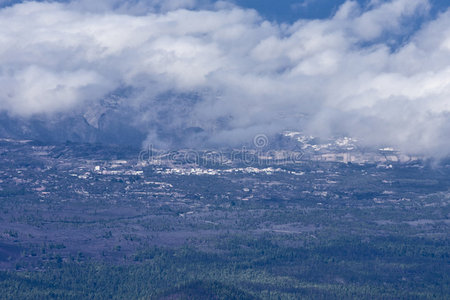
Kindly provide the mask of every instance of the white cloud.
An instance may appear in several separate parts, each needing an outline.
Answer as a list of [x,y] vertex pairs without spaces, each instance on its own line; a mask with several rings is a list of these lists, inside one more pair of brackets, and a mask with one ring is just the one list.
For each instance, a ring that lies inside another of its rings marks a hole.
[[429,10],[429,4],[427,0],[396,0],[398,1],[386,2],[382,2],[378,1],[373,3],[372,9],[358,16],[351,21],[351,29],[361,38],[365,40],[370,40],[376,38],[386,31],[395,32],[401,30],[401,24],[404,17],[408,17],[423,13]]
[[[0,10],[0,90],[0,107],[12,114],[27,116],[40,113],[65,112],[99,99],[120,86],[132,86],[139,92],[128,100],[130,106],[139,105],[141,112],[134,121],[142,124],[157,123],[162,112],[172,119],[161,126],[200,126],[206,129],[211,141],[240,142],[259,132],[273,133],[288,128],[302,128],[318,134],[344,133],[362,138],[369,143],[394,145],[406,151],[441,155],[449,153],[450,139],[446,137],[450,123],[448,119],[450,104],[450,10],[428,22],[401,47],[393,52],[380,36],[401,34],[406,20],[425,13],[430,5],[426,0],[397,0],[389,2],[374,1],[367,11],[351,1],[346,2],[332,18],[323,20],[301,20],[291,25],[271,23],[264,20],[255,11],[222,4],[202,10],[185,10],[199,5],[200,1],[130,1],[96,2],[79,0],[68,4],[27,2]],[[183,99],[159,101],[156,96],[164,91],[177,92],[199,92],[201,100],[186,104]]]

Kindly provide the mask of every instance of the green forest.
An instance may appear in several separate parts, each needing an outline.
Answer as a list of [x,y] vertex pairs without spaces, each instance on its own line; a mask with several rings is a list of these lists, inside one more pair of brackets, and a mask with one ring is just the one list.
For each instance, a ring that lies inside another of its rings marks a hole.
[[351,237],[329,240],[311,238],[300,247],[282,246],[273,242],[273,237],[268,234],[257,238],[249,236],[224,236],[218,240],[216,253],[185,247],[175,249],[154,247],[146,249],[127,259],[128,263],[117,264],[80,261],[75,257],[70,261],[55,260],[41,266],[40,271],[0,272],[0,298],[5,299],[215,299],[340,299],[344,298],[365,299],[446,299],[450,295],[449,276],[449,255],[447,242],[422,238],[381,237],[368,239]]

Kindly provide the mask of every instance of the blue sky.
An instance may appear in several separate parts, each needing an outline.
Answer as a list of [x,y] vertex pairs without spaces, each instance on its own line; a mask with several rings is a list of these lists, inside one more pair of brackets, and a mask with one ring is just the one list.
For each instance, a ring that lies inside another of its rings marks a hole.
[[[268,0],[229,0],[242,7],[255,9],[265,18],[272,21],[279,22],[293,23],[300,19],[325,19],[330,17],[335,14],[337,10],[346,0],[284,0],[280,1]],[[446,10],[450,5],[450,0],[430,0],[431,8],[427,15],[417,16],[410,20],[408,20],[408,24],[401,33],[397,33],[393,36],[392,34],[387,34],[379,38],[386,41],[393,51],[406,42],[414,32],[418,30],[425,21],[435,17],[440,13]],[[364,7],[369,7],[370,3],[375,1],[367,0],[354,0]],[[380,0],[379,2],[389,2],[389,0]]]
[[[275,0],[225,0],[231,2],[243,7],[256,9],[263,16],[268,19],[280,22],[294,22],[301,18],[313,19],[330,17],[345,0],[283,0],[279,1]],[[431,15],[436,15],[436,13],[446,10],[450,5],[450,1],[446,0],[429,0],[432,5]],[[24,2],[19,0],[0,0],[0,7],[14,4],[15,3]],[[367,6],[370,2],[370,0],[355,0],[363,6]],[[62,2],[66,2],[70,0],[56,0]]]
[[[314,19],[319,18],[327,18],[335,12],[339,6],[343,4],[346,0],[283,0],[279,1],[273,0],[234,0],[233,2],[243,7],[255,9],[268,19],[275,20],[279,22],[292,22],[302,18]],[[446,0],[430,0],[433,6],[431,14],[434,15],[438,12],[444,10],[450,6],[450,1]],[[357,2],[364,6],[368,5],[369,0],[358,0]]]

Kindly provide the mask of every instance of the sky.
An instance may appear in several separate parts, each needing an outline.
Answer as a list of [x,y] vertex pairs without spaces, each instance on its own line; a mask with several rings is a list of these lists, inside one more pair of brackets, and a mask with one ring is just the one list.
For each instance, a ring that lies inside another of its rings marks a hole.
[[[243,7],[256,9],[260,14],[266,18],[280,22],[294,22],[301,18],[304,19],[321,19],[328,18],[334,14],[345,1],[346,0],[336,0],[332,1],[328,0],[285,0],[281,1],[265,0],[235,0],[234,3]],[[449,4],[447,0],[433,0],[428,2],[431,4],[430,11],[431,15],[444,11],[448,8]],[[359,0],[357,1],[362,7],[371,5],[375,1],[363,0]]]
[[38,115],[66,114],[96,108],[102,99],[125,89],[129,91],[121,103],[121,109],[135,112],[128,122],[148,132],[146,143],[156,143],[162,139],[161,132],[168,134],[191,127],[202,128],[202,143],[214,145],[236,145],[249,140],[256,134],[272,135],[285,130],[300,130],[308,134],[324,137],[345,135],[357,138],[369,146],[392,146],[406,153],[443,157],[450,154],[450,12],[447,1],[410,0],[332,1],[317,0],[295,1],[258,1],[254,0],[214,1],[201,0],[95,1],[82,0],[45,2],[0,0],[0,109],[13,116],[28,118]]

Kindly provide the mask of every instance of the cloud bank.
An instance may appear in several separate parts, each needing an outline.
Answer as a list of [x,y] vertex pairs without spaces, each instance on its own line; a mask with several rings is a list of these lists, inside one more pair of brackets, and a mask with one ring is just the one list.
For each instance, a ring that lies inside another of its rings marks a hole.
[[272,134],[290,129],[298,129],[318,136],[347,135],[358,138],[368,145],[394,146],[408,153],[442,156],[450,154],[450,9],[425,22],[415,31],[415,19],[426,19],[430,5],[427,0],[372,1],[364,8],[353,1],[347,1],[330,18],[322,20],[299,20],[291,25],[265,21],[255,10],[247,10],[225,2],[209,3],[205,1],[88,1],[80,0],[66,3],[46,2],[26,2],[0,9],[0,109],[13,116],[30,117],[44,114],[48,116],[95,108],[102,99],[123,88],[131,90],[121,101],[121,109],[135,112],[128,122],[148,132],[148,143],[162,139],[161,135],[191,128],[202,128],[198,141],[204,144],[240,144],[258,133]]

